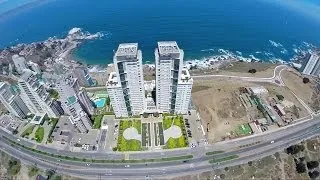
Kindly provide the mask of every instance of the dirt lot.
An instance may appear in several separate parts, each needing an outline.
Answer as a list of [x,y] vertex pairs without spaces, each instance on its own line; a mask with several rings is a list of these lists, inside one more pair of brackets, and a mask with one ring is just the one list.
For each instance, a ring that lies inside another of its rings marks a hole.
[[283,71],[281,75],[282,75],[282,79],[283,81],[291,91],[292,91],[315,111],[319,111],[320,109],[320,105],[319,103],[320,99],[320,93],[315,91],[316,83],[315,79],[309,77],[310,81],[310,82],[306,84],[303,83],[303,77],[305,77],[298,72],[294,71]]
[[249,122],[245,108],[238,99],[237,95],[235,95],[235,91],[237,91],[239,87],[248,86],[253,86],[255,85],[245,82],[238,82],[238,81],[215,78],[215,80],[199,80],[194,82],[192,94],[194,104],[199,112],[200,112],[201,118],[205,120],[204,125],[205,130],[208,128],[208,137],[210,143],[220,141],[222,140],[222,138],[228,135],[227,133],[235,130],[238,125]]
[[[272,77],[273,75],[274,69],[277,65],[278,64],[262,63],[256,62],[252,63],[242,62],[233,62],[223,66],[218,69],[212,69],[202,70],[198,69],[192,70],[190,71],[191,75],[217,74],[226,75],[242,76],[247,77]],[[256,69],[257,71],[255,74],[247,73],[251,69]]]
[[215,78],[210,80],[195,80],[194,83],[192,93],[193,102],[201,117],[204,121],[203,124],[206,131],[207,128],[209,142],[211,143],[223,140],[229,136],[232,138],[234,137],[232,133],[238,125],[249,122],[249,116],[244,106],[242,106],[237,94],[239,87],[246,87],[263,86],[269,90],[269,96],[276,98],[276,95],[282,95],[287,102],[293,103],[296,107],[294,108],[287,108],[288,118],[292,118],[294,120],[308,116],[308,112],[299,102],[288,88],[284,87],[279,87],[275,85],[267,83],[252,83],[244,81],[235,80],[224,78]]
[[297,117],[293,117],[294,120],[305,117],[309,115],[308,112],[296,98],[288,88],[284,87],[280,87],[272,84],[262,83],[260,84],[263,85],[269,91],[269,95],[275,97],[276,95],[280,95],[284,96],[284,100],[286,100],[293,103],[297,108],[295,109],[299,112],[293,112],[293,110],[289,110],[294,114],[297,114]]
[[[309,140],[303,143],[305,150],[297,155],[289,155],[283,151],[273,154],[275,155],[265,157],[261,159],[237,166],[229,167],[222,169],[212,171],[194,175],[174,178],[174,180],[195,179],[201,180],[206,179],[222,179],[233,180],[256,179],[275,179],[279,179],[286,180],[284,179],[293,180],[303,180],[310,179],[307,172],[301,174],[297,174],[295,165],[294,158],[301,157],[305,157],[305,162],[312,160],[319,161],[320,147],[320,138],[317,139]],[[312,144],[312,150],[308,149]],[[317,147],[315,151],[313,147]],[[319,167],[315,169],[319,170]]]

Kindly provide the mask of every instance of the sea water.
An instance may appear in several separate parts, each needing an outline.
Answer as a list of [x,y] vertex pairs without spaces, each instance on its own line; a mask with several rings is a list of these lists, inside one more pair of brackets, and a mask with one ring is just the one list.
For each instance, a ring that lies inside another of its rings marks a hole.
[[205,59],[218,54],[234,54],[248,58],[267,61],[278,59],[288,61],[298,52],[320,45],[320,17],[319,2],[312,0],[203,0],[164,0],[160,1],[140,0],[122,0],[112,1],[98,0],[94,1],[86,0],[50,0],[41,2],[41,4],[32,6],[16,11],[11,11],[0,16],[0,47],[4,48],[19,43],[28,43],[36,41],[42,41],[53,36],[64,37],[71,28],[78,27],[91,33],[99,32],[105,36],[85,43],[74,52],[74,57],[90,64],[105,64],[112,63],[113,54],[119,43],[138,42],[143,54],[143,62],[154,62],[154,50],[157,45],[157,41],[163,41],[172,40],[177,41],[180,48],[185,49],[185,60]]

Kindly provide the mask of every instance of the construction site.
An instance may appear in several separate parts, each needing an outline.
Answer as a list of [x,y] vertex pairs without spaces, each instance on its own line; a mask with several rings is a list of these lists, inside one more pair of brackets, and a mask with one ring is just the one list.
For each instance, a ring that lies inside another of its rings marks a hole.
[[250,82],[242,80],[222,77],[217,77],[210,79],[196,79],[192,91],[193,102],[203,121],[204,127],[207,133],[209,144],[223,140],[246,136],[252,134],[256,134],[275,129],[288,125],[295,121],[306,118],[309,116],[308,112],[289,88],[270,83],[262,82]]

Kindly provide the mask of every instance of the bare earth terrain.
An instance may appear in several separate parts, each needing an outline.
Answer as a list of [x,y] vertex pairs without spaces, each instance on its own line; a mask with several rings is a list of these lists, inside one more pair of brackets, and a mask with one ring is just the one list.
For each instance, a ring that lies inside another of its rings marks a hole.
[[303,83],[303,75],[296,71],[283,71],[282,74],[282,79],[288,88],[292,91],[307,104],[315,111],[319,111],[320,109],[320,93],[316,91],[316,83],[315,79],[309,77],[310,81],[308,84]]
[[198,80],[194,82],[192,94],[193,102],[200,114],[202,119],[205,120],[204,127],[206,130],[208,127],[208,138],[210,143],[221,141],[223,137],[228,135],[227,133],[234,130],[238,125],[248,122],[247,112],[239,100],[234,92],[240,87],[254,85],[250,83],[235,81],[230,79],[222,78],[216,78],[213,80]]
[[[273,75],[274,69],[278,64],[265,63],[255,62],[251,63],[245,62],[230,62],[232,63],[225,64],[221,67],[218,68],[220,69],[206,69],[208,70],[200,69],[195,69],[190,71],[191,75],[202,75],[217,74],[235,76],[259,77],[272,77]],[[256,69],[257,72],[253,74],[247,72],[251,69]]]
[[223,140],[228,136],[230,136],[230,132],[234,131],[238,125],[249,122],[249,115],[244,106],[242,106],[237,93],[240,87],[251,87],[264,86],[269,92],[270,97],[276,98],[276,95],[282,95],[285,100],[295,105],[295,108],[287,110],[291,115],[293,120],[295,120],[308,116],[307,110],[300,104],[298,100],[287,87],[282,87],[267,83],[256,83],[220,77],[219,78],[215,77],[210,79],[203,80],[197,79],[194,82],[192,93],[193,103],[199,112],[201,117],[204,121],[203,123],[204,127],[207,131],[209,142],[211,143]]

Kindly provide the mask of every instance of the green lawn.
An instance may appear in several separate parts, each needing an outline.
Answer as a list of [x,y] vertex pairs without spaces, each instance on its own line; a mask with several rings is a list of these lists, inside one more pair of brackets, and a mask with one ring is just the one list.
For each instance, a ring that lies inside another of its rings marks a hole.
[[118,140],[117,145],[117,150],[120,151],[138,151],[142,150],[141,143],[141,141],[137,140],[126,140],[123,136],[123,132],[127,129],[131,127],[132,127],[136,128],[139,134],[141,134],[142,127],[141,126],[141,120],[135,119],[131,120],[124,120],[120,121],[119,130]]
[[211,163],[211,164],[220,162],[227,161],[237,158],[239,157],[236,155],[231,155],[223,158],[215,159],[210,160],[209,163]]
[[33,130],[35,127],[35,125],[32,125],[28,127],[21,135],[21,137],[29,136],[33,131]]
[[53,131],[57,124],[59,120],[58,118],[51,118],[49,122],[48,121],[48,125],[52,125],[50,130],[48,136],[47,142],[51,143],[52,141],[51,136],[53,132]]
[[132,122],[132,126],[137,129],[139,134],[141,134],[141,120],[134,119]]
[[188,145],[188,140],[185,126],[183,121],[183,117],[181,116],[165,116],[163,120],[163,129],[165,130],[169,128],[173,125],[179,126],[182,132],[182,136],[181,136],[178,138],[169,138],[169,139],[166,144],[165,148],[169,149],[187,147]]
[[253,132],[252,131],[248,123],[240,125],[239,125],[235,131],[238,136],[242,136],[249,135]]
[[41,143],[43,141],[44,135],[44,128],[42,127],[38,127],[38,128],[35,133],[35,140],[39,143]]
[[225,151],[214,151],[210,152],[207,152],[206,155],[213,155],[223,153]]
[[163,129],[165,130],[171,127],[172,125],[172,123],[174,119],[174,117],[170,116],[167,116],[163,117]]
[[119,136],[118,140],[118,144],[117,149],[118,147],[118,151],[138,151],[142,150],[141,143],[140,141],[136,140],[126,140],[122,135],[121,137]]
[[94,116],[93,117],[93,122],[94,120],[93,129],[100,129],[101,128],[101,124],[103,117],[103,115],[96,115]]

